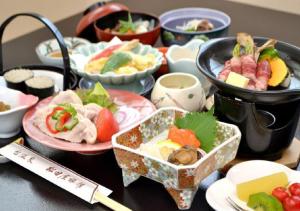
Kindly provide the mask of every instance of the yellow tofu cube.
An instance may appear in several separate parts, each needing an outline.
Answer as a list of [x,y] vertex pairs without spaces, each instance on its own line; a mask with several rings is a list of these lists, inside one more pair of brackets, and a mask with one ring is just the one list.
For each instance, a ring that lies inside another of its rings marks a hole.
[[248,86],[249,80],[246,76],[245,78],[244,76],[234,72],[230,72],[226,81],[226,83],[230,84],[231,85],[243,88],[246,88]]

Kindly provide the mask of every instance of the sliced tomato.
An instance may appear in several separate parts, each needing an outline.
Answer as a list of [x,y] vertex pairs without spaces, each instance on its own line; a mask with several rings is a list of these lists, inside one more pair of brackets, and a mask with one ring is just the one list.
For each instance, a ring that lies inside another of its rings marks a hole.
[[97,140],[100,142],[106,142],[111,140],[112,135],[119,131],[119,126],[116,120],[113,115],[113,114],[109,109],[103,108],[99,113],[96,121],[97,135]]
[[285,198],[289,197],[289,194],[286,188],[282,187],[278,187],[276,188],[272,191],[272,195],[277,198],[277,199],[283,203],[283,202],[285,199]]
[[285,211],[300,211],[300,197],[295,195],[292,195],[292,196],[285,198],[283,202],[283,206]]
[[288,188],[291,194],[294,195],[300,196],[300,183],[294,183],[290,185],[289,188]]

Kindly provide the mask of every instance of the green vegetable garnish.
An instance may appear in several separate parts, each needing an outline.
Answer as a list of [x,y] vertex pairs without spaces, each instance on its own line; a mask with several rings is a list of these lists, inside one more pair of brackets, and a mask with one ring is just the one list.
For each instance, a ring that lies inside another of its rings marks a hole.
[[101,84],[101,82],[100,84],[99,82],[95,84],[94,88],[91,93],[91,95],[105,95],[106,97],[110,97],[109,94]]
[[204,41],[205,42],[209,40],[209,38],[207,36],[203,35],[197,35],[192,38],[194,39],[199,39]]
[[240,48],[241,48],[240,44],[237,43],[234,48],[232,53],[233,57],[239,57],[240,55]]
[[279,53],[278,52],[275,48],[271,47],[269,48],[267,48],[263,50],[260,54],[259,59],[259,61],[262,60],[272,59],[278,57],[279,57]]
[[102,107],[108,108],[110,111],[115,112],[117,109],[117,107],[113,101],[110,97],[109,94],[103,87],[99,82],[97,82],[94,87],[93,89],[78,89],[76,90],[76,94],[79,96],[82,101],[84,105],[91,103],[94,103]]
[[65,111],[66,111],[71,114],[71,115],[75,117],[77,115],[77,111],[76,110],[72,105],[68,103],[63,103],[65,104],[58,104],[58,106],[63,107]]
[[178,128],[185,129],[189,129],[193,131],[198,139],[201,141],[201,147],[204,151],[208,153],[209,151],[213,149],[215,140],[216,138],[217,124],[216,119],[213,115],[214,111],[214,109],[209,110],[211,111],[205,112],[193,112],[186,114],[186,116],[182,118],[176,119],[175,124]]
[[135,32],[136,28],[136,25],[133,23],[132,18],[130,13],[128,13],[128,21],[126,21],[120,20],[119,22],[120,26],[118,31],[123,34],[127,33],[129,31]]
[[175,40],[175,36],[170,32],[166,31],[163,32],[163,37],[166,41],[170,41]]
[[118,53],[114,53],[105,64],[102,70],[101,69],[101,73],[104,73],[113,71],[118,68],[123,66],[129,63],[132,59],[131,55],[127,53],[123,52],[116,52]]

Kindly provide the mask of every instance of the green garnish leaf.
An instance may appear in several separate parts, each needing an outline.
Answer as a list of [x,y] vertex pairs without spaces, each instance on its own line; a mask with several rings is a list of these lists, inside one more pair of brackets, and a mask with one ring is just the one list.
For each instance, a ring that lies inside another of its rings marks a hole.
[[255,52],[253,52],[254,50],[253,45],[251,43],[247,43],[245,47],[245,54],[247,55],[251,55]]
[[113,54],[105,64],[101,71],[101,73],[104,73],[113,71],[129,63],[132,59],[131,55],[129,53],[123,52],[117,52]]
[[171,41],[175,40],[175,36],[170,32],[166,31],[164,31],[162,37],[163,35],[163,38],[167,41]]
[[205,42],[209,40],[209,38],[207,36],[203,35],[197,35],[192,38],[194,39],[199,39],[204,41]]
[[109,94],[102,85],[101,83],[96,83],[92,92],[90,93],[93,95],[103,95],[107,97],[109,97]]
[[233,57],[239,57],[240,55],[240,44],[237,43],[234,48],[232,53]]
[[189,129],[193,131],[198,139],[200,140],[201,144],[201,148],[207,153],[213,149],[215,140],[216,138],[217,127],[217,123],[216,119],[213,115],[214,111],[213,107],[210,111],[206,112],[192,112],[185,115],[185,117],[176,119],[175,124],[178,128],[185,129]]
[[77,111],[76,110],[71,104],[67,103],[62,103],[64,104],[58,104],[58,106],[63,107],[65,111],[66,111],[71,114],[72,117],[75,117],[77,115]]
[[109,110],[113,112],[117,111],[117,107],[109,95],[109,94],[98,81],[95,85],[96,86],[92,89],[78,89],[76,90],[76,94],[79,96],[82,101],[84,105],[91,103],[94,103],[102,107],[108,108]]
[[271,47],[269,48],[267,48],[262,51],[259,56],[259,61],[261,60],[265,60],[272,59],[278,57],[280,57],[278,52],[275,48]]
[[119,22],[120,26],[118,31],[123,34],[127,33],[129,31],[135,32],[137,26],[133,23],[132,18],[130,13],[128,13],[128,21],[126,21],[120,20]]

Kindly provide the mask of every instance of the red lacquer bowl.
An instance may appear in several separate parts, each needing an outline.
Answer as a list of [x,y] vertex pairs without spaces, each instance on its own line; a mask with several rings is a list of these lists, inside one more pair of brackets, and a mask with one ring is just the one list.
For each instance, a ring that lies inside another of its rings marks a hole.
[[167,53],[168,49],[168,47],[159,47],[157,48],[162,54],[163,52],[163,60],[162,64],[159,69],[155,74],[156,78],[160,77],[162,75],[169,73],[169,71],[167,61],[165,54]]
[[99,41],[110,41],[113,37],[117,36],[120,40],[126,41],[134,39],[139,39],[140,42],[144,44],[153,45],[155,44],[160,34],[160,24],[159,20],[156,16],[144,13],[134,12],[130,12],[133,21],[135,21],[139,19],[146,20],[151,21],[149,20],[154,20],[154,28],[150,31],[144,33],[125,35],[127,34],[118,34],[107,32],[105,31],[106,27],[111,29],[115,27],[118,24],[119,20],[123,20],[127,21],[128,19],[128,12],[126,11],[120,11],[118,12],[110,13],[110,14],[102,17],[95,21],[94,26],[95,32],[97,37]]

